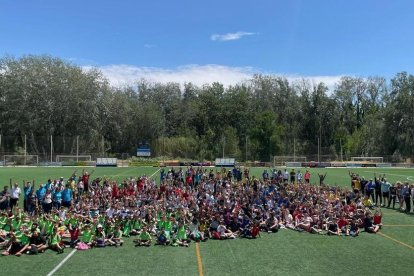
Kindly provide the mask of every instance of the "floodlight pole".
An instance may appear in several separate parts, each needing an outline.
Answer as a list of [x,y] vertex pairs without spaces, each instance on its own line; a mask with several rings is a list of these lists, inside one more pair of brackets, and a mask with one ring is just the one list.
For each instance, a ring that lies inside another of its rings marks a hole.
[[105,155],[105,149],[104,146],[105,148],[104,143],[104,137],[102,134],[102,157],[106,156]]
[[223,145],[222,154],[222,158],[224,158],[225,148],[225,136],[223,136]]
[[248,138],[246,134],[245,148],[245,160],[247,163],[247,150]]
[[318,164],[320,164],[321,147],[321,141],[322,143],[321,138],[321,123],[319,127],[319,131],[318,146]]
[[295,136],[294,138],[294,143],[293,147],[294,153],[293,152],[294,156],[294,162],[296,162],[296,147]]
[[50,139],[50,161],[52,164],[53,160],[53,137],[51,134]]
[[24,165],[26,165],[27,161],[27,137],[28,136],[24,135]]

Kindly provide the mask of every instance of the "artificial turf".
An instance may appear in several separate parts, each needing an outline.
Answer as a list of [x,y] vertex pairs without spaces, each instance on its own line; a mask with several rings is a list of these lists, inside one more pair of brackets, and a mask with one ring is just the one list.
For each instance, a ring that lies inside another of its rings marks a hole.
[[[199,245],[201,255],[203,275],[348,275],[357,273],[363,275],[411,275],[413,271],[412,261],[414,256],[414,216],[401,213],[396,210],[383,208],[383,227],[379,234],[362,233],[356,238],[342,236],[338,237],[315,235],[287,230],[282,230],[274,234],[261,233],[262,237],[255,240],[241,239],[218,241],[210,240]],[[132,238],[126,238],[124,246],[116,248],[108,247],[76,252],[54,275],[132,275],[200,275],[197,264],[196,247],[193,242],[189,248],[180,248],[155,246],[137,248],[132,245]],[[0,257],[1,275],[47,275],[72,251],[67,249],[64,254],[58,255],[50,250],[37,256],[7,257]],[[35,180],[36,184],[45,182],[49,178],[69,177],[75,168],[17,168],[1,167],[0,172],[0,181],[7,186],[11,177],[13,182],[22,183],[23,180]],[[96,168],[94,176],[105,176],[117,180],[121,180],[127,177],[145,174],[159,180],[158,168]],[[351,170],[370,179],[375,174],[385,173],[389,181],[414,181],[414,170],[387,168],[382,169],[360,168]],[[318,183],[317,173],[327,173],[326,183],[334,183],[341,186],[350,186],[350,181],[347,169],[311,169],[311,183]],[[251,174],[260,177],[264,168],[251,168]],[[89,172],[94,168],[86,168]],[[77,169],[80,174],[82,169]]]

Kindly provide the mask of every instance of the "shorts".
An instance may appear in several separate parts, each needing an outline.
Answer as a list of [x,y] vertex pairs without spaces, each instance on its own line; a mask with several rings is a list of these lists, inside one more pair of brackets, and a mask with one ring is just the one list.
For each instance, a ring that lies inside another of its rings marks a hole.
[[384,197],[389,197],[389,192],[383,192],[382,195]]
[[63,201],[62,204],[63,208],[64,207],[70,208],[71,206],[71,201]]
[[375,233],[374,228],[372,227],[367,227],[366,229],[365,227],[365,232],[370,233]]

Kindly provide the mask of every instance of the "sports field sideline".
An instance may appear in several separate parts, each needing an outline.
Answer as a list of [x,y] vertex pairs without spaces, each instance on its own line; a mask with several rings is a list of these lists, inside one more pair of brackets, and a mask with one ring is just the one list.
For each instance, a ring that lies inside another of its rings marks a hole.
[[[289,230],[282,230],[274,234],[262,233],[262,238],[255,240],[240,239],[219,241],[210,240],[205,243],[191,243],[189,248],[159,247],[137,248],[132,245],[132,239],[127,239],[123,247],[109,247],[77,252],[70,249],[59,255],[51,251],[36,256],[8,257],[0,257],[0,266],[3,275],[53,275],[83,274],[88,275],[128,275],[132,274],[145,275],[301,275],[305,274],[318,275],[348,275],[353,273],[375,275],[413,274],[412,262],[414,255],[414,216],[401,213],[396,210],[382,208],[384,228],[377,234],[361,233],[360,237],[331,237],[301,233]],[[1,186],[9,184],[9,179],[20,184],[25,180],[35,180],[36,185],[46,182],[48,178],[69,177],[75,168],[15,168],[1,167],[0,172]],[[126,177],[145,174],[159,180],[159,168],[97,168],[93,175],[122,180]],[[375,174],[385,173],[388,180],[392,182],[407,180],[414,183],[414,170],[387,168],[387,169],[360,168],[351,170],[370,179]],[[317,182],[317,173],[327,173],[326,183],[349,187],[350,181],[347,169],[309,169],[311,173],[311,183]],[[251,174],[260,177],[264,168],[251,168]],[[92,172],[92,167],[85,169]]]

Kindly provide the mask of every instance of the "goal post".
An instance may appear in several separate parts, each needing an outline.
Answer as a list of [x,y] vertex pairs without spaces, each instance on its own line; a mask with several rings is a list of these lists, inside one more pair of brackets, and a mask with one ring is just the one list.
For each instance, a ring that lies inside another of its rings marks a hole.
[[56,162],[71,162],[88,161],[88,162],[92,161],[92,156],[90,155],[56,155]]
[[363,157],[359,156],[361,157],[351,157],[351,161],[354,162],[360,162],[377,163],[383,163],[383,157]]
[[4,162],[3,165],[6,166],[37,166],[39,163],[39,159],[38,155],[4,155],[3,162]]
[[307,162],[307,157],[303,156],[274,156],[273,159],[273,165],[274,167],[281,166],[285,166],[287,162],[291,163],[294,162],[294,163],[298,162],[297,163]]

